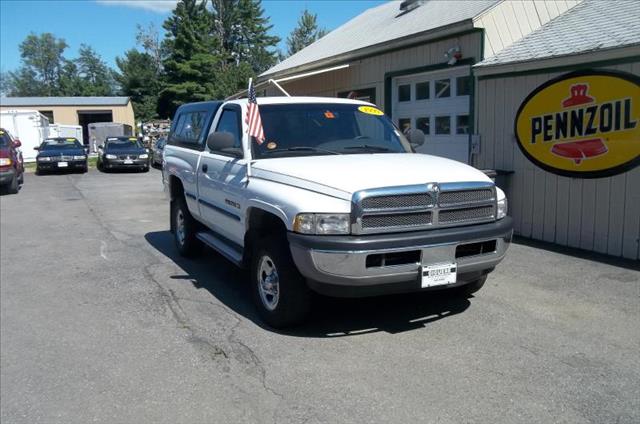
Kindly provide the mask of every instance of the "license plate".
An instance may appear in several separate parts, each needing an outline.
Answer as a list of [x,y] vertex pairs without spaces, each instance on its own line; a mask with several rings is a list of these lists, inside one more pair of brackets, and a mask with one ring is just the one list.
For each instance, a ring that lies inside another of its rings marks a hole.
[[133,160],[127,159],[128,160],[124,160],[124,164],[133,164]]
[[58,162],[58,165],[56,166],[61,167],[66,167],[68,166],[68,162]]
[[421,282],[422,288],[451,284],[456,283],[457,267],[456,263],[443,263],[441,264],[436,264],[422,267],[422,278]]

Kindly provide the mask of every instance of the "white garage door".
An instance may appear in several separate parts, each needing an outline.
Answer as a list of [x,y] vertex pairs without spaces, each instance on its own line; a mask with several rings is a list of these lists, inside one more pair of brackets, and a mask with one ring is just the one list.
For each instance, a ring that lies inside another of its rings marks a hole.
[[425,144],[417,149],[418,152],[436,155],[468,163],[469,155],[469,144],[471,117],[469,112],[471,88],[470,69],[467,65],[443,70],[394,78],[392,86],[392,114],[394,121],[403,132],[408,126],[422,130],[426,136]]

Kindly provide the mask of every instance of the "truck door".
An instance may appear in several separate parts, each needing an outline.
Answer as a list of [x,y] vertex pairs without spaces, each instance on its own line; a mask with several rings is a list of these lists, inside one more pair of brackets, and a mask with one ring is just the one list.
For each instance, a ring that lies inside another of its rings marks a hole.
[[238,105],[226,105],[221,112],[211,131],[224,132],[232,134],[235,140],[233,151],[211,151],[207,146],[202,154],[198,174],[199,203],[201,218],[209,227],[219,234],[239,245],[243,245],[244,224],[242,199],[236,195],[242,185],[246,183],[246,165],[242,157],[242,133],[241,110]]

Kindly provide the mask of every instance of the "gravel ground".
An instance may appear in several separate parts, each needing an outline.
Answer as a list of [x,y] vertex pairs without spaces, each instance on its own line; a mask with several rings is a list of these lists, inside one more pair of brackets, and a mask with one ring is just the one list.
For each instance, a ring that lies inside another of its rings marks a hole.
[[520,241],[513,244],[506,259],[490,277],[484,289],[468,300],[433,294],[406,295],[366,299],[318,299],[312,319],[305,326],[286,332],[274,332],[261,324],[250,302],[245,276],[211,250],[193,261],[179,258],[168,230],[168,204],[162,192],[160,172],[147,173],[28,175],[20,194],[0,197],[0,272],[1,340],[0,420],[4,423],[391,423],[640,423],[640,273],[638,264]]

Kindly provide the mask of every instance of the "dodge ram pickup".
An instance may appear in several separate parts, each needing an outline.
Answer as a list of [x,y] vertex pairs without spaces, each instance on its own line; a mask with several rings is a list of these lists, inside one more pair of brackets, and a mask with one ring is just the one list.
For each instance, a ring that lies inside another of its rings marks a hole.
[[492,270],[504,257],[512,236],[512,219],[508,216],[506,195],[483,172],[460,162],[414,152],[417,145],[423,144],[425,136],[419,129],[402,134],[385,114],[370,103],[344,99],[285,96],[257,98],[264,136],[261,141],[247,135],[247,99],[185,104],[176,111],[163,156],[163,180],[171,205],[170,227],[179,253],[186,256],[194,254],[205,244],[238,266],[248,269],[252,287],[251,292],[261,318],[275,328],[299,323],[309,311],[312,292],[334,296],[368,296],[403,292],[448,289],[466,296],[479,290]]

